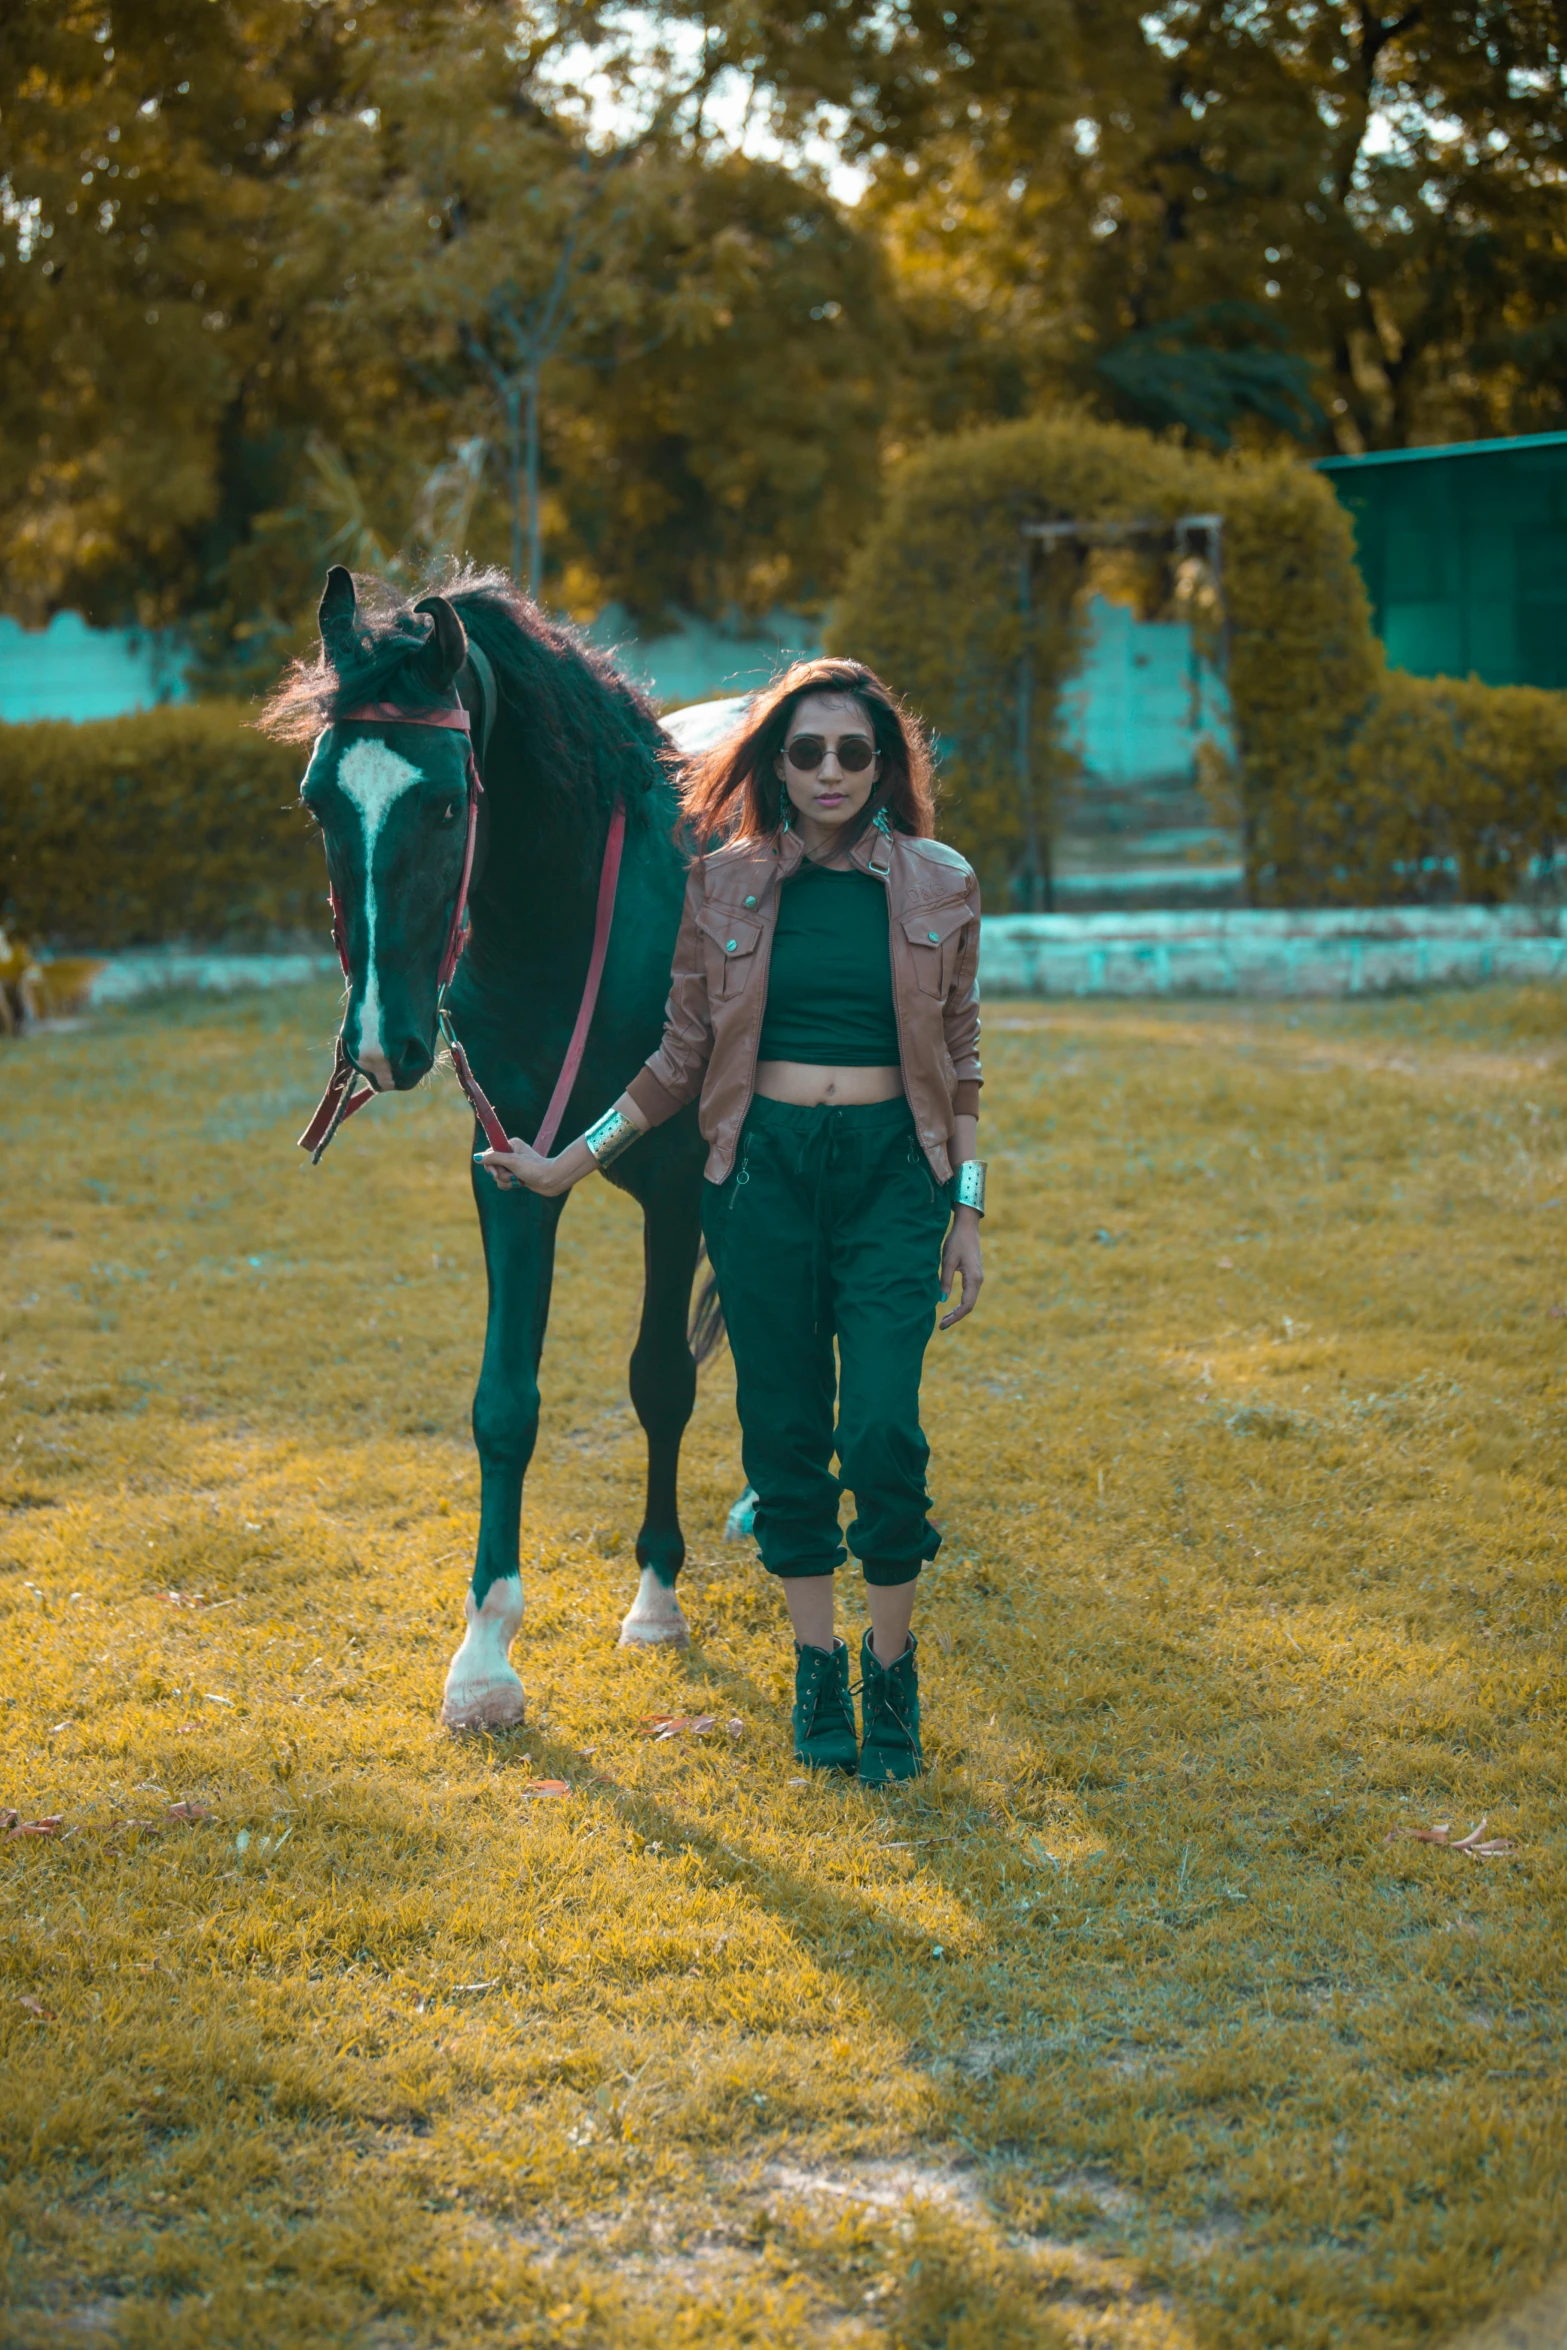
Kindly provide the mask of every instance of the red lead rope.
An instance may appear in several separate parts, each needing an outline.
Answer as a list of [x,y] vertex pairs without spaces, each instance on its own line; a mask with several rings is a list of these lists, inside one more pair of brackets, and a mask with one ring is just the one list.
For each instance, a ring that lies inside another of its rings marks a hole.
[[[579,1072],[599,993],[611,928],[625,833],[625,808],[618,798],[610,820],[600,873],[593,942],[584,990],[562,1068],[532,1148],[543,1156],[550,1152]],[[511,1142],[473,1073],[443,1005],[440,1017],[458,1080],[492,1149],[506,1151]]]
[[[510,1139],[470,1068],[466,1054],[454,1033],[443,1000],[461,957],[468,932],[467,904],[475,852],[478,806],[483,788],[472,746],[470,713],[460,705],[414,712],[389,703],[351,709],[334,723],[359,721],[437,726],[467,733],[467,826],[461,879],[438,974],[439,1017],[460,1085],[493,1150],[507,1150]],[[625,806],[618,798],[610,820],[601,869],[589,970],[565,1060],[533,1147],[543,1155],[549,1152],[580,1069],[598,997],[611,928],[625,832]],[[375,1096],[373,1085],[354,1090],[359,1073],[348,1056],[341,1031],[336,1039],[332,1077],[299,1142],[317,1164],[340,1125]],[[335,889],[330,889],[333,936],[345,980],[350,978],[345,926]]]
[[626,826],[624,803],[617,798],[607,833],[600,877],[590,962],[583,993],[562,1069],[534,1142],[533,1149],[545,1156],[550,1152],[581,1065],[600,988],[612,921]]

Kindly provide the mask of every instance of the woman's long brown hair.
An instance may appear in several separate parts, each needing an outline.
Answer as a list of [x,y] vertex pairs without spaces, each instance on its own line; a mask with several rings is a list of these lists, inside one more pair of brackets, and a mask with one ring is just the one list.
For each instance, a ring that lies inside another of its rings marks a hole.
[[697,846],[704,849],[717,840],[766,836],[777,830],[788,807],[787,790],[774,771],[797,706],[807,696],[853,697],[867,710],[881,763],[881,775],[854,828],[855,837],[882,812],[897,830],[921,838],[934,833],[934,800],[930,752],[921,728],[878,677],[860,662],[823,657],[796,662],[757,696],[737,729],[688,763],[679,786],[683,813]]

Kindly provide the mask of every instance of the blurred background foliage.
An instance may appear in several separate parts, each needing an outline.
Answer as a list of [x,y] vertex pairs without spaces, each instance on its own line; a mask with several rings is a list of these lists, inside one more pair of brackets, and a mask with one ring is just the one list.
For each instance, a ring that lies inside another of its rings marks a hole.
[[1562,27],[1548,0],[1427,0],[1386,12],[1368,0],[1190,0],[1152,12],[1113,0],[909,1],[872,11],[851,0],[724,0],[630,10],[559,0],[19,0],[0,16],[0,537],[13,611],[190,627],[208,686],[252,690],[276,669],[333,554],[383,569],[431,560],[459,541],[583,616],[615,598],[637,616],[823,608],[880,511],[885,469],[930,439],[1059,409],[1155,429],[1188,453],[1377,447],[1564,424]]

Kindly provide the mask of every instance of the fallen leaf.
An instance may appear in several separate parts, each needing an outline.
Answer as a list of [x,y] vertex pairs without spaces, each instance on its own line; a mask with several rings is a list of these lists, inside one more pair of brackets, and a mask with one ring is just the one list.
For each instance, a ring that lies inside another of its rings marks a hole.
[[1217,1269],[1228,1271],[1235,1269],[1233,1260],[1226,1256],[1222,1256],[1216,1261]]
[[63,1815],[53,1815],[22,1823],[16,1813],[8,1815],[13,1824],[6,1831],[8,1840],[26,1836],[51,1836],[62,1826]]
[[737,1740],[744,1734],[744,1724],[740,1717],[731,1717],[722,1725],[732,1740]]
[[196,1824],[211,1819],[213,1815],[209,1807],[193,1799],[187,1799],[167,1805],[165,1816],[172,1821]]
[[572,1792],[569,1783],[561,1780],[537,1780],[528,1783],[521,1790],[522,1795],[528,1798],[551,1797],[566,1797]]
[[19,2002],[25,2010],[40,2020],[54,2020],[54,2011],[48,2008],[42,2001],[30,1995],[21,1995]]
[[1403,1837],[1451,1850],[1464,1852],[1475,1858],[1506,1857],[1515,1852],[1516,1845],[1504,1838],[1484,1839],[1487,1818],[1483,1817],[1462,1839],[1452,1836],[1451,1823],[1439,1823],[1429,1828],[1401,1826],[1391,1831],[1385,1841],[1391,1842]]
[[1463,1839],[1455,1840],[1451,1849],[1465,1852],[1475,1858],[1508,1856],[1517,1848],[1512,1841],[1504,1838],[1483,1839],[1487,1820],[1483,1818]]

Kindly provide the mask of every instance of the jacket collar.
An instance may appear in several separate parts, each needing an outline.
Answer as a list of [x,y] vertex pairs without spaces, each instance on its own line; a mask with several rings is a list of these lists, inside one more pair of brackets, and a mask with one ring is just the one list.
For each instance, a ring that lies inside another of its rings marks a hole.
[[[892,869],[894,835],[882,832],[872,824],[862,832],[851,848],[849,860],[851,867],[885,881]],[[775,838],[772,852],[777,861],[777,873],[780,881],[792,876],[804,860],[803,842],[798,831],[792,828]]]

